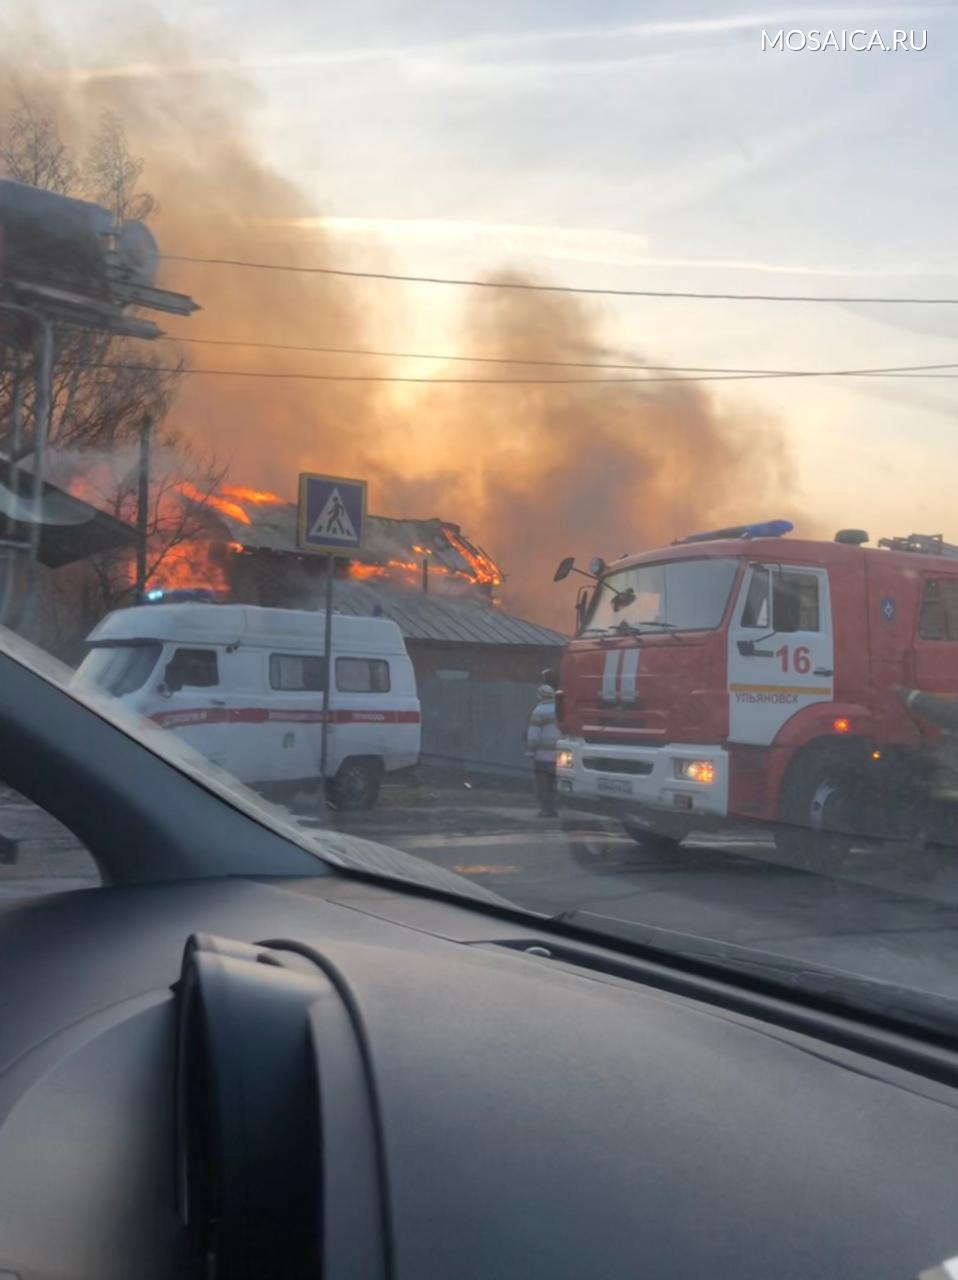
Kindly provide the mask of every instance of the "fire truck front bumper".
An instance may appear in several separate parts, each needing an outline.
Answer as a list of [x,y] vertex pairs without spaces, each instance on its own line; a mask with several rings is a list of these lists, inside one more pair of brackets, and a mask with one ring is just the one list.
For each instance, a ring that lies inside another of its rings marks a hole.
[[725,817],[728,811],[729,759],[727,750],[715,745],[674,744],[658,747],[642,747],[587,743],[582,739],[567,738],[558,741],[557,786],[560,799],[567,803],[627,813],[632,808],[649,808],[676,815],[697,815],[714,818]]

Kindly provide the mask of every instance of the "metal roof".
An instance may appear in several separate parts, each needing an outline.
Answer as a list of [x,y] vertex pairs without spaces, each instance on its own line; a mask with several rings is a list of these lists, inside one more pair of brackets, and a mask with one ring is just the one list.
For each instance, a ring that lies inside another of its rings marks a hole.
[[437,596],[389,587],[348,581],[337,581],[335,585],[334,610],[356,616],[380,615],[395,621],[407,641],[426,640],[475,645],[551,646],[564,647],[568,637],[547,627],[515,617],[494,606],[448,596]]

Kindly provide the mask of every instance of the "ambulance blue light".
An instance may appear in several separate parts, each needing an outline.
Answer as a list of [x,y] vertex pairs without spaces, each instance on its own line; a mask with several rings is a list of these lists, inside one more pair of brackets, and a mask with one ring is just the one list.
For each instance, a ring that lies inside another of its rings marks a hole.
[[193,602],[216,603],[216,595],[214,591],[208,588],[174,588],[168,589],[154,588],[146,592],[143,599],[146,603],[180,603]]
[[794,525],[790,521],[779,519],[731,527],[695,534],[680,540],[681,543],[693,543],[723,539],[781,537],[794,530]]

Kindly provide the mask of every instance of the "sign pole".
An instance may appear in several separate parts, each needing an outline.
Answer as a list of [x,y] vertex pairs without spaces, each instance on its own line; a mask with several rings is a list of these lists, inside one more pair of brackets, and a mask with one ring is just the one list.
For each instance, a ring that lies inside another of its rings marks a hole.
[[332,643],[333,583],[335,564],[335,555],[329,554],[326,558],[325,625],[324,632],[324,658],[325,674],[324,711],[321,730],[320,776],[324,787],[327,774],[328,744],[328,736],[331,712],[333,678]]
[[301,473],[299,478],[298,547],[305,552],[324,555],[326,560],[325,618],[325,684],[320,753],[320,779],[325,787],[329,765],[329,735],[331,722],[334,680],[332,645],[333,592],[336,556],[347,557],[362,549],[366,519],[366,480],[312,473]]
[[148,415],[143,418],[140,426],[137,486],[138,497],[137,506],[136,603],[142,604],[145,596],[147,571],[150,470],[150,458],[152,423]]

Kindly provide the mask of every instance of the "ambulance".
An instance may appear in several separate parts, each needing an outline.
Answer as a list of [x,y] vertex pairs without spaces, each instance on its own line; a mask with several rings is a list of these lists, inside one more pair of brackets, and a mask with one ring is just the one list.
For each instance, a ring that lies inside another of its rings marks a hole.
[[416,766],[420,751],[421,713],[414,671],[397,624],[379,617],[332,616],[332,687],[326,709],[325,613],[241,605],[185,602],[140,605],[108,614],[87,638],[88,652],[74,676],[75,683],[107,692],[176,735],[243,782],[279,799],[320,783],[322,722],[328,713],[326,791],[334,806],[348,809],[368,808],[376,802],[383,776]]
[[791,850],[844,851],[852,842],[934,831],[954,841],[955,811],[929,801],[929,779],[942,765],[942,730],[915,712],[923,703],[905,692],[923,691],[940,709],[958,695],[958,548],[926,534],[887,539],[872,547],[864,530],[841,530],[833,542],[792,540],[788,521],[770,521],[694,535],[670,546],[577,570],[571,557],[558,566],[556,581],[575,571],[591,580],[578,595],[576,634],[564,654],[556,703],[560,728],[556,778],[561,799],[618,816],[637,839],[672,845],[691,831],[752,822],[774,825],[777,843]]

